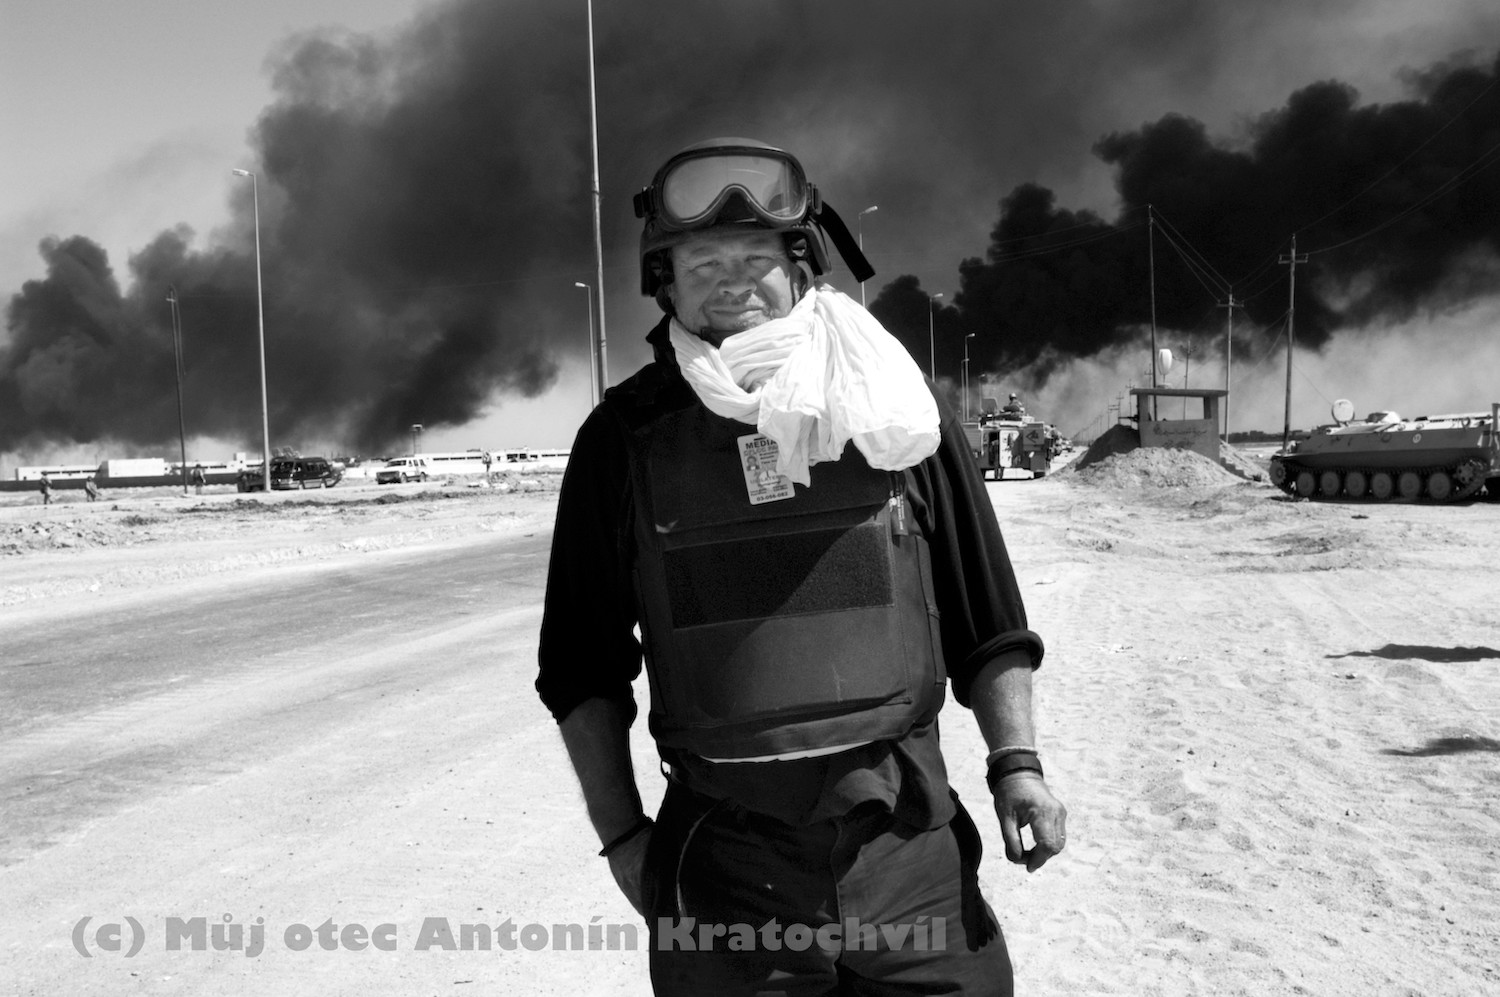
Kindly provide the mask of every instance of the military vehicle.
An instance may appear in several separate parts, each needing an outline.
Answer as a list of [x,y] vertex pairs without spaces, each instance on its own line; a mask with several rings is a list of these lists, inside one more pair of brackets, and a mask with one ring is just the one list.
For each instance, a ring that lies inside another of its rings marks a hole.
[[1339,497],[1383,501],[1395,498],[1443,502],[1482,496],[1500,502],[1500,440],[1495,429],[1500,418],[1500,404],[1492,405],[1490,412],[1437,415],[1407,419],[1392,411],[1371,412],[1361,421],[1353,421],[1354,407],[1343,398],[1333,405],[1334,424],[1317,428],[1306,438],[1271,456],[1270,480],[1287,493],[1302,498],[1329,499]]
[[1042,477],[1048,472],[1052,458],[1060,448],[1060,437],[1054,427],[1027,414],[1015,394],[1011,394],[1006,406],[1000,407],[996,398],[986,395],[982,401],[984,409],[977,421],[963,423],[972,453],[978,462],[982,476],[1002,480],[1007,469],[1025,470],[1032,477]]

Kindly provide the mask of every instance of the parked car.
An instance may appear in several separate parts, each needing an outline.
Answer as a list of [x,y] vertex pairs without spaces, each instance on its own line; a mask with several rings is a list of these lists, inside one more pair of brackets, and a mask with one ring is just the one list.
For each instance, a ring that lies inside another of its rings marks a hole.
[[273,489],[282,490],[331,487],[341,481],[343,469],[341,465],[322,457],[285,457],[273,459],[271,466],[271,482]]
[[376,474],[376,484],[403,483],[414,481],[427,481],[429,476],[429,466],[427,460],[421,457],[400,457],[389,460]]
[[264,475],[259,467],[243,469],[236,478],[236,487],[239,492],[265,491]]

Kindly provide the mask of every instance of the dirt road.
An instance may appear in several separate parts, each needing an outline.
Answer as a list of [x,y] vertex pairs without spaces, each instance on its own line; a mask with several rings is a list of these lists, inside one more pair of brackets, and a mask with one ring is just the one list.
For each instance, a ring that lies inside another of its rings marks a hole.
[[[94,539],[6,555],[0,580],[0,759],[5,835],[0,976],[16,994],[646,994],[643,937],[600,862],[553,724],[531,692],[549,499],[465,495],[444,501],[229,511],[211,522],[179,503],[72,514],[71,535],[52,511],[5,509],[0,528]],[[1476,994],[1500,988],[1500,961],[1491,926],[1500,918],[1500,638],[1495,601],[1500,507],[1292,503],[1265,485],[1214,483],[1159,489],[1160,469],[1143,464],[1094,482],[1068,476],[990,484],[1035,626],[1049,641],[1036,701],[1049,780],[1070,808],[1069,852],[1032,877],[1006,864],[990,821],[982,876],[1009,938],[1021,994]],[[953,784],[971,801],[983,801],[982,745],[970,719],[951,706],[943,731]],[[636,769],[650,804],[661,794],[652,749],[637,729]],[[270,643],[255,639],[267,617],[298,622]],[[226,943],[240,930],[246,951],[214,949],[215,926]]]

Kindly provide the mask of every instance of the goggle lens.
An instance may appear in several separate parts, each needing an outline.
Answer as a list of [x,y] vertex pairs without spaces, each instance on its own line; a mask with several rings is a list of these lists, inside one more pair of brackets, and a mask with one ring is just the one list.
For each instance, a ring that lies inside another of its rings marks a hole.
[[721,206],[728,191],[737,187],[770,219],[792,222],[802,219],[807,209],[807,186],[799,170],[783,158],[748,154],[728,154],[685,159],[671,168],[661,182],[661,202],[667,217],[678,225],[693,224],[709,216]]

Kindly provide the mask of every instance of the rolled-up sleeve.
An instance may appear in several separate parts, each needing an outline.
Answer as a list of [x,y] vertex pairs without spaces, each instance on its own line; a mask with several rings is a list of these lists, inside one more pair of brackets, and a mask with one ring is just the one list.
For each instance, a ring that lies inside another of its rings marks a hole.
[[601,697],[628,703],[632,721],[636,712],[630,683],[641,673],[641,646],[635,635],[637,613],[633,586],[621,543],[628,491],[628,464],[621,423],[602,405],[596,408],[580,429],[572,448],[558,501],[539,642],[537,690],[545,706],[559,722],[584,700]]
[[1041,637],[1029,629],[1023,601],[994,509],[959,419],[939,400],[942,417],[942,440],[938,452],[911,471],[915,512],[927,535],[932,555],[935,589],[940,615],[943,653],[956,701],[968,707],[970,684],[987,662],[1012,651],[1025,650],[1035,668],[1045,653]]

